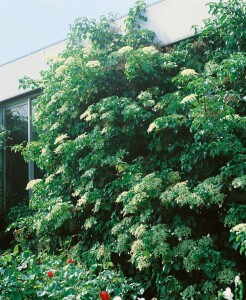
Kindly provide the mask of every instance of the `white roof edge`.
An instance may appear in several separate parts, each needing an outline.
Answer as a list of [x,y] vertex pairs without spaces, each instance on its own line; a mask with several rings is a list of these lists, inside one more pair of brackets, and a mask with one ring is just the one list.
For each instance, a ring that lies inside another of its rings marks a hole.
[[67,38],[63,39],[62,39],[51,44],[49,44],[36,50],[34,50],[30,52],[28,52],[28,53],[13,59],[4,63],[0,65],[0,68],[6,65],[14,62],[20,59],[24,58],[28,56],[36,53],[40,51],[45,50],[45,49],[53,46],[66,41],[67,40],[69,39]]
[[[44,49],[60,43],[65,41],[69,39],[68,38],[64,38],[64,39],[59,40],[51,44],[49,44],[43,47],[41,47],[36,50],[34,50],[18,57],[10,60],[1,64],[0,63],[0,68],[10,63],[14,62],[19,59],[21,59],[29,55],[31,55]],[[148,5],[147,4],[147,8],[157,4],[158,3],[167,0],[158,0]],[[114,21],[116,21],[126,17],[128,15],[126,14],[116,18]]]
[[[147,22],[141,22],[142,28],[147,28],[155,32],[156,36],[155,41],[164,45],[171,44],[182,40],[192,36],[194,33],[191,29],[192,25],[202,26],[204,19],[208,18],[208,8],[206,5],[211,0],[157,0],[156,2],[147,6],[146,13],[148,19]],[[44,47],[25,55],[0,65],[0,102],[7,100],[14,97],[18,96],[27,92],[18,88],[20,79],[26,76],[36,79],[40,78],[40,71],[47,69],[47,65],[45,61],[45,56],[53,55],[63,51],[65,48],[67,39],[63,39],[46,47]],[[124,32],[124,21],[127,16],[123,16],[114,20],[114,24]]]

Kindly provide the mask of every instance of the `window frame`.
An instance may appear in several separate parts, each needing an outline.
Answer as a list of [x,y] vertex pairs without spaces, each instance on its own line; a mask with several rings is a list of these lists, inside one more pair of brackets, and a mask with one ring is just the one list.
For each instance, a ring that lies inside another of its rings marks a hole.
[[[33,109],[32,101],[36,99],[41,93],[37,92],[17,99],[10,99],[1,103],[0,104],[0,124],[5,128],[5,112],[6,110],[15,108],[23,104],[27,104],[27,122],[28,138],[27,142],[30,143],[34,137],[32,133],[33,129],[32,121]],[[4,141],[0,159],[1,164],[0,167],[2,172],[1,179],[1,184],[2,188],[1,193],[1,200],[2,202],[0,206],[0,213],[4,213],[7,211],[7,200],[6,173],[6,161],[7,157],[6,152],[6,142]],[[27,161],[28,173],[28,182],[34,179],[34,161]],[[29,200],[31,196],[31,191],[29,191]],[[1,211],[2,208],[2,212]]]

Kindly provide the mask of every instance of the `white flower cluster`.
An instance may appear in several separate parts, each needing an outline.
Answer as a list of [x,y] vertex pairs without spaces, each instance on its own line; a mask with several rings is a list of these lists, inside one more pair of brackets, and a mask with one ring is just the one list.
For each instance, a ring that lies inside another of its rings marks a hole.
[[60,125],[60,123],[58,122],[54,123],[50,128],[50,130],[54,130],[57,129]]
[[83,206],[86,202],[87,200],[86,195],[84,195],[77,201],[77,205],[75,206],[79,207]]
[[140,225],[136,228],[134,232],[131,233],[137,238],[141,238],[141,237],[146,230],[147,228],[147,226],[142,224]]
[[66,65],[71,65],[75,63],[75,58],[70,56],[70,57],[67,58],[65,62]]
[[64,91],[62,90],[60,90],[51,96],[51,100],[48,102],[47,106],[48,106],[55,102],[59,99],[62,98],[63,94],[64,96]]
[[86,66],[91,68],[98,67],[101,65],[99,61],[98,60],[94,60],[92,61],[88,61],[86,64]]
[[87,230],[93,226],[93,225],[97,224],[96,218],[95,217],[91,217],[87,219],[84,224],[84,228]]
[[31,180],[28,184],[27,183],[26,190],[29,190],[34,189],[34,188],[38,183],[42,181],[41,179],[33,179],[35,180]]
[[182,73],[179,73],[183,76],[192,76],[197,75],[197,72],[193,69],[186,69],[180,72]]
[[223,298],[229,300],[233,300],[233,295],[234,297],[233,293],[232,293],[230,288],[228,286],[225,291],[223,293]]
[[150,124],[147,131],[149,133],[158,128],[157,124],[154,122]]
[[[115,300],[121,300],[123,299],[119,296],[116,296],[112,299]],[[145,300],[145,298],[137,298],[137,300]],[[157,300],[157,298],[152,298],[152,300]]]
[[170,59],[171,57],[172,56],[168,53],[164,53],[163,56],[165,59]]
[[68,135],[67,134],[64,134],[60,135],[56,138],[54,143],[56,144],[61,143],[64,139],[68,138]]
[[55,74],[56,72],[56,77],[58,77],[62,76],[65,70],[66,70],[66,66],[64,65],[62,65],[56,69]]
[[142,50],[140,50],[146,54],[154,55],[155,54],[159,52],[154,46],[150,46],[142,48]]
[[84,133],[82,134],[78,136],[77,136],[76,140],[82,140],[86,137],[86,133]]
[[48,62],[59,63],[63,61],[63,59],[57,55],[46,55],[45,57],[45,61]]
[[89,114],[85,119],[85,121],[90,121],[96,119],[98,115],[97,113],[92,113],[94,114]]
[[118,54],[122,55],[129,52],[133,50],[133,48],[129,46],[124,46],[126,47],[123,47],[118,50]]
[[53,179],[55,175],[53,174],[49,175],[45,180],[45,183],[49,183],[52,182]]
[[101,131],[102,134],[104,134],[108,132],[108,128],[106,127],[104,127]]
[[93,46],[92,48],[92,41],[91,43],[88,39],[87,42],[86,47],[85,47],[81,50],[84,55],[84,56],[88,56],[92,51]]
[[243,223],[239,224],[235,226],[230,230],[233,231],[237,233],[239,233],[243,231],[246,231],[246,223]]
[[73,57],[71,56],[66,59],[65,64],[69,66],[72,65],[77,65],[81,63],[82,62],[80,58],[76,57]]
[[55,154],[57,154],[61,152],[62,148],[63,145],[61,143],[54,151]]
[[190,103],[196,100],[196,96],[198,96],[196,94],[193,94],[189,95],[183,98],[181,102],[181,104]]
[[138,99],[143,100],[148,100],[152,99],[152,94],[148,91],[141,91],[139,95],[137,97]]
[[66,172],[65,171],[65,166],[63,165],[60,167],[59,167],[55,174],[58,174]]

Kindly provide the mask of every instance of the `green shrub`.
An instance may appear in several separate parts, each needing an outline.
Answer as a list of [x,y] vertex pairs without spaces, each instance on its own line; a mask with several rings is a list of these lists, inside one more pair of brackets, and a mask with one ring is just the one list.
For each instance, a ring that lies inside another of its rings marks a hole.
[[115,269],[112,263],[108,263],[108,267],[104,269],[102,264],[94,263],[88,268],[86,264],[81,260],[77,261],[65,256],[64,254],[57,256],[42,253],[38,256],[34,254],[28,249],[24,249],[20,252],[17,244],[12,252],[9,251],[1,255],[0,262],[0,299],[4,300],[33,299],[64,299],[68,300],[75,299],[89,299],[93,300],[99,298],[99,293],[106,289],[110,295],[120,295],[125,298],[134,299],[142,293],[139,284],[133,282],[129,279],[124,278],[123,274]]
[[[58,253],[59,242],[71,236],[71,245],[76,246],[90,270],[90,258],[84,255],[97,247],[101,250],[101,260],[112,261],[126,278],[130,277],[145,290],[144,297],[163,299],[215,299],[218,289],[227,287],[238,273],[243,272],[243,257],[231,247],[228,241],[231,227],[243,222],[246,207],[243,199],[245,195],[245,64],[245,7],[240,0],[230,0],[211,4],[211,16],[200,35],[169,48],[161,48],[153,44],[154,35],[138,26],[137,20],[143,18],[142,11],[146,6],[139,0],[135,9],[130,12],[124,36],[110,26],[108,18],[103,17],[99,23],[85,19],[77,20],[73,26],[67,48],[63,53],[50,59],[48,70],[43,72],[40,82],[28,81],[22,85],[41,86],[43,91],[35,106],[34,124],[39,134],[39,140],[29,144],[23,151],[25,157],[34,161],[45,173],[44,178],[31,182],[28,187],[34,191],[29,205],[34,214],[26,219],[27,225],[21,223],[28,233],[36,236],[36,252]],[[99,278],[91,283],[95,289],[110,276],[117,276],[107,270],[101,272]],[[49,290],[52,281],[45,277],[49,283],[42,292],[60,293],[54,286]],[[58,280],[71,290],[70,279],[66,282],[64,274],[60,273]],[[86,280],[94,280],[93,273],[85,269]],[[88,47],[84,48],[81,43],[82,38],[88,38]],[[4,281],[9,278],[3,268]],[[79,277],[71,275],[71,283]]]

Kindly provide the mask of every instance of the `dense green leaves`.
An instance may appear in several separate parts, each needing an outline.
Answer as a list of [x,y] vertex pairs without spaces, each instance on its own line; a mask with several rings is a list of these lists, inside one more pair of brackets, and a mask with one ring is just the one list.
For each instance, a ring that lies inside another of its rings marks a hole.
[[[245,72],[246,62],[242,28],[245,28],[245,7],[237,0],[211,4],[211,19],[207,20],[204,29],[199,36],[168,49],[163,49],[152,44],[153,34],[141,29],[137,19],[144,20],[143,10],[146,6],[139,0],[126,21],[126,35],[122,35],[110,26],[109,19],[103,17],[99,23],[85,19],[75,21],[67,49],[49,62],[50,68],[42,74],[41,84],[43,92],[36,102],[34,122],[39,134],[39,140],[28,145],[23,151],[26,159],[34,160],[45,173],[45,177],[28,184],[33,193],[30,205],[34,214],[26,219],[28,232],[39,237],[38,250],[55,250],[66,236],[72,236],[72,244],[80,249],[77,253],[80,257],[92,252],[96,244],[101,249],[108,249],[101,256],[102,261],[109,257],[125,275],[144,285],[146,300],[156,296],[161,299],[181,299],[215,299],[218,288],[229,286],[237,273],[243,273],[244,258],[231,248],[240,249],[241,254],[245,253],[245,232],[236,233],[235,227],[231,234],[232,247],[228,241],[231,227],[245,222]],[[84,48],[81,40],[86,38],[88,47]]]

